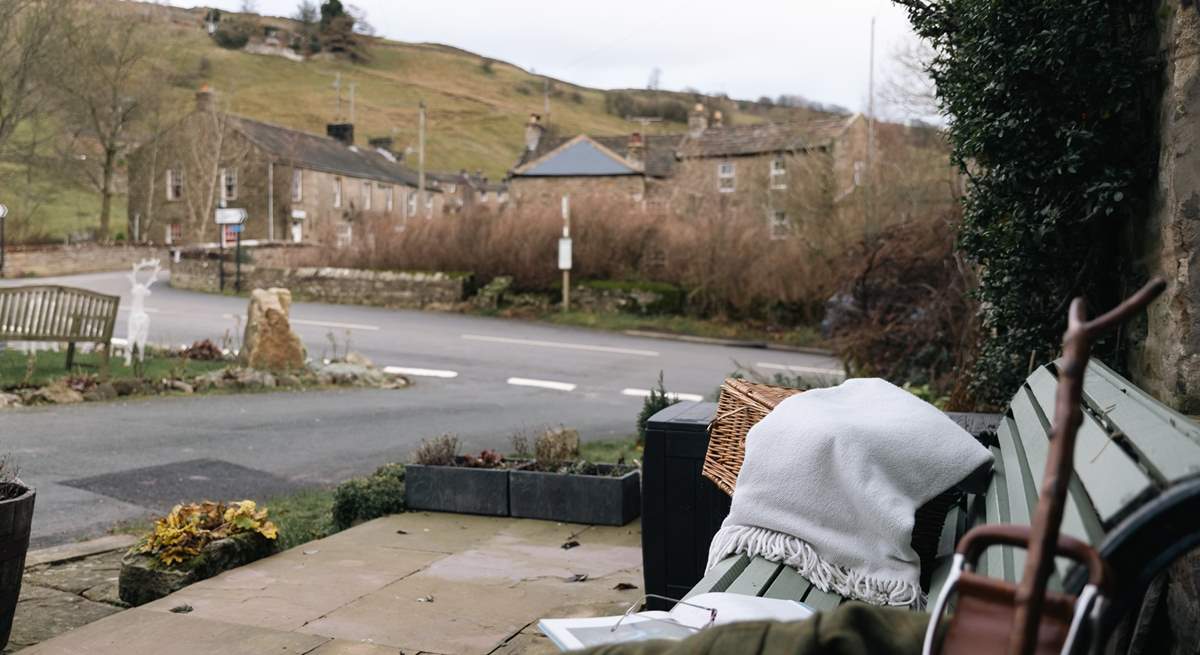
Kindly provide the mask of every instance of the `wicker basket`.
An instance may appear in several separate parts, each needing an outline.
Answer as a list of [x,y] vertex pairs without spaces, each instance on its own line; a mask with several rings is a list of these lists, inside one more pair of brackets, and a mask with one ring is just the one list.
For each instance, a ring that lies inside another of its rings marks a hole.
[[[710,426],[710,437],[702,473],[727,494],[733,495],[737,477],[745,458],[745,439],[751,427],[761,420],[782,401],[800,392],[800,390],[749,382],[737,379],[727,379],[722,386],[716,416]],[[916,511],[911,545],[921,560],[921,585],[928,590],[945,519],[951,507],[961,502],[964,493],[956,486],[936,496]]]
[[722,384],[716,417],[710,426],[710,437],[702,473],[727,494],[732,495],[736,484],[736,480],[745,456],[745,439],[751,427],[761,420],[783,400],[801,391],[792,389],[729,378]]

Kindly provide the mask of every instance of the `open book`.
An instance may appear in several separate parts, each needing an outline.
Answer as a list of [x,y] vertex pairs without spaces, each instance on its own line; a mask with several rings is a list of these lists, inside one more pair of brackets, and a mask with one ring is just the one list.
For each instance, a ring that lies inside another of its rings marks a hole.
[[[810,607],[797,601],[756,597],[732,593],[715,592],[698,595],[687,599],[688,605],[680,603],[668,612],[650,611],[636,613],[623,617],[541,619],[538,628],[563,651],[575,650],[610,643],[663,639],[670,640],[681,640],[696,634],[710,624],[715,625],[758,620],[795,621],[806,619],[815,613]],[[715,621],[710,610],[716,610]]]

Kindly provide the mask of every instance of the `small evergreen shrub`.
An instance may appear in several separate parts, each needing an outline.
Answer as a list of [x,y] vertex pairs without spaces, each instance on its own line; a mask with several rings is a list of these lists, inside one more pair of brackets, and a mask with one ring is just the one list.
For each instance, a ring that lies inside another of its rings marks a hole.
[[644,445],[645,441],[647,423],[650,418],[661,410],[674,404],[679,401],[671,398],[665,387],[663,374],[660,370],[657,386],[650,390],[650,395],[644,399],[643,407],[637,418],[638,445]]
[[335,492],[333,510],[333,523],[338,530],[346,529],[356,524],[379,517],[403,512],[405,508],[405,468],[403,464],[392,463],[382,466],[369,477],[352,479],[338,486]]

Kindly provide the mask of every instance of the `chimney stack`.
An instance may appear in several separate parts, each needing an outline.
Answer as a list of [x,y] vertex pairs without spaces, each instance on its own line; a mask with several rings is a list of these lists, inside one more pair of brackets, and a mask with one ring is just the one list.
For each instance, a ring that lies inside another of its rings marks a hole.
[[355,142],[354,127],[353,123],[332,123],[327,125],[327,136],[337,140],[348,146],[353,146]]
[[196,105],[196,110],[200,112],[209,112],[213,111],[215,104],[214,93],[208,85],[204,84],[200,88],[195,95]]
[[644,168],[645,156],[645,144],[642,135],[637,132],[633,132],[630,136],[627,148],[626,159],[640,168]]
[[717,128],[723,128],[723,116],[721,111],[715,111],[713,115],[713,122],[712,127]]
[[541,122],[541,117],[537,114],[531,114],[525,130],[525,142],[527,151],[532,152],[537,149],[545,129]]
[[689,136],[694,137],[700,136],[708,127],[707,118],[704,105],[700,103],[697,103],[690,114],[688,123],[689,127]]

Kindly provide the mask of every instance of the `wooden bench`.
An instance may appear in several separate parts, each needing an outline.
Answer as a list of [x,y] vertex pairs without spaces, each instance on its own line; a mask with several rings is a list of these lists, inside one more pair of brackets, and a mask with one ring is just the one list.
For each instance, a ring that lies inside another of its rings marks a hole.
[[93,343],[103,347],[101,369],[103,377],[108,375],[112,335],[118,311],[119,297],[76,288],[49,285],[6,288],[0,288],[0,341],[67,342],[66,370],[73,368],[76,342]]
[[[1177,558],[1200,545],[1200,427],[1186,417],[1166,407],[1099,362],[1093,360],[1086,373],[1083,403],[1084,421],[1079,433],[1069,503],[1065,510],[1062,532],[1094,545],[1112,566],[1115,585],[1108,616],[1118,619],[1137,606],[1150,583]],[[1053,363],[1035,370],[1014,396],[994,433],[983,437],[996,459],[985,493],[967,495],[948,515],[928,591],[932,601],[940,592],[950,570],[952,551],[957,541],[969,528],[982,523],[1030,524],[1041,486],[1057,380]],[[847,600],[818,589],[793,569],[758,558],[735,555],[726,558],[706,574],[687,596],[714,590],[803,601],[819,610],[833,608]],[[978,570],[990,576],[1015,582],[1023,571],[1025,551],[1007,546],[990,549],[983,557]],[[1049,587],[1078,593],[1085,583],[1081,573],[1065,560],[1059,560]]]

